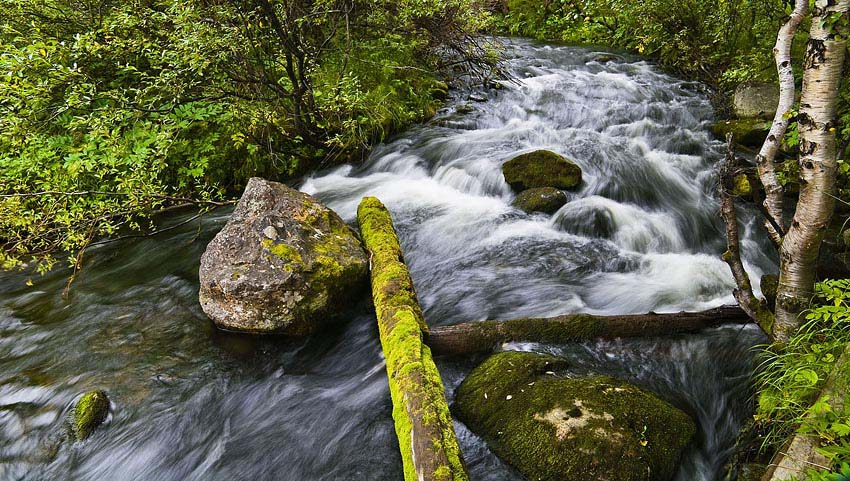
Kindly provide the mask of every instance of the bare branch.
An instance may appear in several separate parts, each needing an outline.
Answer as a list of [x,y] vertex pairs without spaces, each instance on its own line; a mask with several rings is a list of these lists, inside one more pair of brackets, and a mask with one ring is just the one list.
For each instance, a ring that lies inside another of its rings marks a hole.
[[727,240],[727,249],[721,257],[729,266],[737,286],[733,293],[736,300],[749,317],[758,323],[766,333],[770,334],[772,320],[772,316],[766,307],[766,303],[758,299],[753,292],[751,282],[742,262],[740,250],[739,228],[732,190],[734,179],[737,169],[737,161],[735,157],[733,138],[731,134],[727,134],[727,151],[725,160],[721,166],[719,176],[718,191],[721,207],[721,215],[725,223]]

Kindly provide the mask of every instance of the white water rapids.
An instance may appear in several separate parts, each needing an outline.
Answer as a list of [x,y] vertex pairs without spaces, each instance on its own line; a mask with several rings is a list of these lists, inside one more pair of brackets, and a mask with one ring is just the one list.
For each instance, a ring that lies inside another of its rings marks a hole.
[[[706,130],[714,114],[701,85],[672,78],[644,60],[624,56],[603,64],[591,49],[510,41],[507,65],[518,81],[488,94],[489,102],[467,102],[460,92],[436,118],[377,147],[364,165],[341,167],[306,178],[300,186],[353,222],[357,204],[364,195],[378,196],[392,212],[428,322],[434,325],[480,320],[586,312],[605,314],[697,310],[732,302],[733,279],[719,256],[725,245],[712,191],[721,146]],[[0,476],[1,480],[271,481],[400,480],[402,475],[387,383],[374,316],[366,299],[341,322],[304,339],[258,338],[216,331],[198,306],[198,259],[206,244],[227,220],[228,212],[220,211],[162,235],[96,247],[87,254],[87,263],[73,287],[71,303],[61,299],[68,272],[59,269],[42,277],[13,272],[0,278]],[[676,481],[716,481],[742,421],[748,414],[748,378],[753,345],[762,342],[757,329],[726,327],[691,336],[559,346],[515,345],[510,348],[542,350],[566,356],[580,369],[619,376],[646,387],[695,416],[700,428],[682,463]],[[555,215],[528,215],[509,206],[514,195],[502,177],[500,165],[517,154],[541,148],[559,152],[582,166],[585,183]],[[63,419],[81,391],[107,389],[113,404],[108,422],[83,444],[62,440]],[[520,475],[493,455],[479,437],[457,424],[463,452],[474,481],[520,481]],[[449,395],[480,358],[437,359]],[[772,252],[745,210],[743,238],[745,252]],[[772,258],[759,254],[746,260],[754,279],[775,266]],[[167,220],[172,226],[189,215]]]

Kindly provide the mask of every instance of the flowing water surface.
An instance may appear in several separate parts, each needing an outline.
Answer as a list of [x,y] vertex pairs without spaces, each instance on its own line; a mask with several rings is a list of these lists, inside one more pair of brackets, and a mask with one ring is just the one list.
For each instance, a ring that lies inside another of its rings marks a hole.
[[[608,62],[591,49],[512,41],[507,45],[508,65],[517,80],[489,93],[488,103],[467,102],[462,92],[434,119],[377,148],[364,165],[346,166],[305,179],[299,186],[353,222],[359,199],[375,194],[391,209],[429,324],[440,325],[475,320],[585,312],[602,314],[698,310],[731,302],[732,279],[719,256],[725,245],[713,195],[714,166],[723,151],[707,130],[713,111],[700,85],[675,79],[645,61],[625,56]],[[227,220],[228,211],[219,211],[161,235],[93,248],[67,302],[61,298],[68,272],[59,270],[42,277],[16,273],[0,279],[0,480],[398,480],[402,478],[385,373],[375,323],[367,298],[340,322],[304,339],[241,336],[216,331],[197,305],[197,268],[204,246]],[[742,421],[748,414],[747,376],[751,366],[752,346],[764,341],[753,327],[725,327],[690,336],[558,346],[519,344],[508,348],[546,351],[569,357],[581,369],[615,375],[640,384],[694,415],[700,428],[676,479],[715,481]],[[538,148],[550,149],[575,160],[583,169],[585,183],[555,215],[527,215],[509,206],[514,195],[503,179],[499,166],[513,156]],[[113,404],[107,424],[84,443],[69,443],[62,427],[66,414],[80,392],[96,388],[107,389]],[[475,481],[522,480],[516,472],[492,455],[480,438],[458,423],[458,431],[470,472]],[[480,358],[437,359],[449,395]],[[771,252],[745,211],[745,252]],[[774,260],[762,255],[747,260],[753,277],[773,268]]]

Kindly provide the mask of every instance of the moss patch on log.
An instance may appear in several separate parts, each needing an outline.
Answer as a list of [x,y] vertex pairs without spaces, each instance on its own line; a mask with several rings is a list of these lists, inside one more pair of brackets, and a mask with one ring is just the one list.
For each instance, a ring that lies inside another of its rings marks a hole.
[[405,480],[468,481],[442,382],[429,348],[423,342],[423,336],[427,329],[409,272],[404,264],[402,252],[389,212],[377,198],[369,197],[363,199],[358,209],[358,218],[364,242],[371,255],[372,289],[382,348],[386,361],[396,432],[402,457]]

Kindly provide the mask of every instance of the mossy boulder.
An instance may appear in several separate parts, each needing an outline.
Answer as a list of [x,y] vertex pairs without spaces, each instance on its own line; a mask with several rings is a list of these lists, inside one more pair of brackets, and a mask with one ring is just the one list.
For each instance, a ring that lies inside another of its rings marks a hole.
[[513,201],[512,205],[528,213],[540,212],[548,214],[552,214],[567,202],[566,194],[562,191],[553,187],[542,187],[525,190],[519,193]]
[[727,133],[732,133],[736,143],[749,147],[756,148],[760,147],[764,142],[772,124],[771,122],[758,119],[740,119],[738,120],[724,120],[716,122],[711,126],[711,130],[715,137],[724,141]]
[[502,169],[505,180],[515,191],[519,192],[529,189],[544,187],[550,187],[567,190],[576,188],[582,184],[582,171],[578,165],[559,154],[546,150],[537,150],[520,155],[511,159],[503,164]]
[[507,351],[492,356],[471,372],[456,391],[455,415],[473,431],[484,437],[493,452],[518,469],[530,481],[588,481],[605,479],[623,481],[662,481],[671,479],[675,473],[679,458],[695,433],[695,425],[688,415],[640,388],[607,376],[572,378],[559,375],[558,371],[566,367],[563,359],[542,354]]
[[252,178],[227,224],[210,243],[201,258],[199,298],[204,311],[221,329],[257,333],[306,334],[313,330],[324,320],[333,317],[359,297],[368,283],[368,259],[358,237],[338,215],[308,195],[278,183]]
[[80,441],[84,440],[90,436],[94,430],[106,420],[109,409],[109,400],[105,392],[101,391],[91,391],[84,394],[77,402],[71,414],[71,429],[75,438]]

